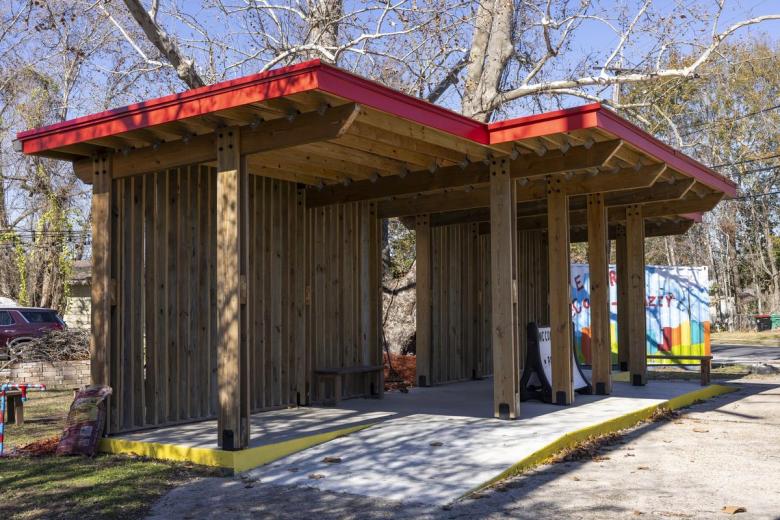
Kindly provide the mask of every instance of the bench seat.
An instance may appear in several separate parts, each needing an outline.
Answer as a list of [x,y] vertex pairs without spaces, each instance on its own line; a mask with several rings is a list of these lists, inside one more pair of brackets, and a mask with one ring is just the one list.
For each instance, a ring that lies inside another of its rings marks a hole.
[[[329,400],[324,400],[329,404],[337,405],[342,396],[343,376],[355,374],[371,374],[376,373],[383,374],[384,369],[383,365],[360,365],[362,366],[342,367],[334,367],[318,368],[314,370],[315,380],[315,386],[318,390],[318,396],[322,401],[325,393],[323,385],[327,382],[331,382],[333,387],[333,397]],[[378,387],[382,384],[377,384],[369,378],[365,378],[365,384],[364,391],[361,395],[365,397],[381,397],[382,389]],[[380,376],[379,381],[383,379]]]

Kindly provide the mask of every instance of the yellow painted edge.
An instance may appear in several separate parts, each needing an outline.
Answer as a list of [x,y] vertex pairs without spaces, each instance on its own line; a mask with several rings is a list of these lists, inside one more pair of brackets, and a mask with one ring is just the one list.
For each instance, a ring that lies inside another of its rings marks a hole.
[[234,452],[235,458],[232,469],[236,472],[242,472],[274,461],[286,456],[358,431],[371,427],[375,423],[359,425],[315,435],[293,439],[270,445]]
[[184,461],[206,466],[233,468],[233,452],[224,451],[216,449],[191,447],[181,445],[136,441],[119,438],[101,438],[98,447],[99,451],[109,453],[142,456],[150,458],[175,461]]
[[358,425],[309,436],[289,440],[239,451],[224,451],[219,449],[190,447],[179,445],[127,440],[120,438],[100,438],[99,447],[100,452],[142,456],[156,459],[189,462],[200,465],[225,468],[237,472],[242,472],[274,461],[291,454],[373,426],[373,423]]
[[673,410],[690,406],[696,402],[732,392],[737,391],[739,387],[719,385],[710,385],[703,388],[639,410],[567,433],[518,462],[497,476],[483,483],[461,496],[462,498],[504,479],[515,475],[540,464],[562,450],[573,446],[591,437],[611,433],[631,427],[650,418],[657,410],[664,409]]

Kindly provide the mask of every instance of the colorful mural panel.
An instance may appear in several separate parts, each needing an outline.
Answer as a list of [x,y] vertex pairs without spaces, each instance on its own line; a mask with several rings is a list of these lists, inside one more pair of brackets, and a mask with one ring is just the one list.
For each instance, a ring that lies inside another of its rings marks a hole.
[[[671,355],[710,355],[709,279],[707,267],[688,267],[646,266],[645,276],[646,288],[647,354],[656,355],[667,353]],[[591,362],[590,339],[590,311],[588,265],[584,264],[571,264],[572,317],[574,325],[575,347],[580,362],[587,364]],[[617,363],[617,294],[615,265],[610,265],[610,333],[613,362]]]

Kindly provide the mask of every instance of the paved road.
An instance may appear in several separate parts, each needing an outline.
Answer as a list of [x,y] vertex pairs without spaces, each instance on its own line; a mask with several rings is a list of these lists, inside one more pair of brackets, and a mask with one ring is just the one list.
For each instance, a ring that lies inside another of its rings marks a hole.
[[[462,501],[445,508],[411,504],[307,488],[271,485],[244,479],[204,479],[175,489],[154,506],[151,518],[160,519],[282,518],[359,519],[420,518],[429,519],[513,518],[546,520],[564,518],[591,520],[607,518],[645,519],[693,518],[697,519],[728,518],[721,511],[724,506],[742,506],[747,511],[736,516],[740,519],[780,519],[780,488],[777,484],[780,450],[780,378],[749,378],[740,381],[741,390],[691,407],[680,417],[642,425],[624,434],[621,439],[585,460],[542,466],[526,474],[506,480],[501,487],[481,493],[481,498]],[[374,485],[383,486],[379,479]]]
[[713,344],[711,347],[714,361],[739,361],[755,363],[767,363],[780,364],[780,347],[756,345],[735,345],[721,344],[717,345]]

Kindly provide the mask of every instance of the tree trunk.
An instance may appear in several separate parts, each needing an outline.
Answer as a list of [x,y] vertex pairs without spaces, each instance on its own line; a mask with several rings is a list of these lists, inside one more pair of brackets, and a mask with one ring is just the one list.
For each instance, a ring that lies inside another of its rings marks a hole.
[[513,0],[489,0],[480,3],[477,12],[466,74],[462,104],[462,114],[485,122],[491,118],[498,104],[500,88],[508,62],[514,51],[512,40],[514,5]]
[[309,28],[305,44],[321,47],[321,49],[313,49],[307,52],[308,59],[318,58],[324,61],[332,63],[336,61],[330,57],[338,44],[339,25],[343,14],[342,0],[309,0],[308,18]]

